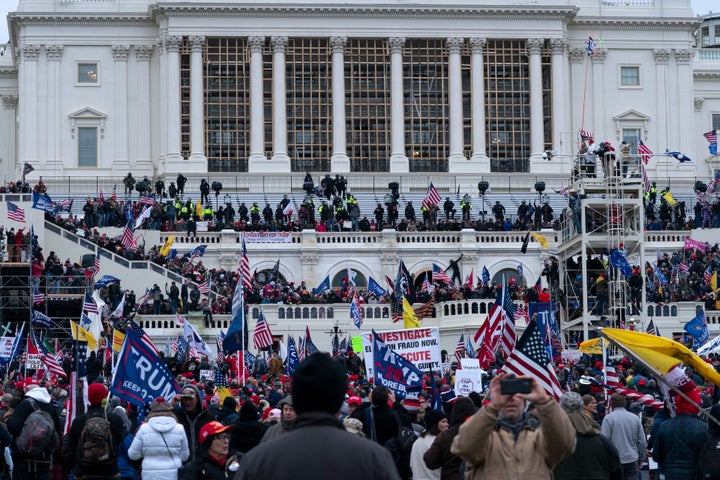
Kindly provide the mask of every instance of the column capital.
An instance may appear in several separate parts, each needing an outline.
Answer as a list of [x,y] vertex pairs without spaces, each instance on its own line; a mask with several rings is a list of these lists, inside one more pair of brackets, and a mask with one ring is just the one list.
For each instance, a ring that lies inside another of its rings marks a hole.
[[21,55],[24,59],[33,60],[37,60],[39,54],[40,46],[36,44],[23,44],[21,47]]
[[476,37],[471,37],[469,41],[471,49],[471,53],[475,54],[476,53],[483,53],[486,46],[487,42],[486,38]]
[[111,45],[113,55],[113,59],[117,61],[128,61],[130,46],[128,45]]
[[138,61],[149,61],[152,55],[154,49],[154,45],[135,45],[134,50],[135,56]]
[[540,55],[541,51],[544,44],[544,40],[540,38],[531,38],[527,40],[527,50],[529,55]]
[[331,48],[333,53],[343,53],[345,46],[347,42],[347,37],[343,36],[335,36],[330,38],[330,42]]
[[182,36],[165,36],[165,48],[166,52],[170,52],[177,53],[179,52],[180,43],[182,42]]
[[607,49],[603,49],[597,48],[596,47],[594,55],[590,56],[593,63],[601,64],[604,63],[607,56]]
[[0,97],[2,98],[3,105],[5,109],[11,109],[17,107],[18,103],[18,96],[12,95],[6,95],[8,96],[4,96]]
[[446,40],[446,45],[449,54],[460,54],[461,51],[464,44],[464,37],[448,37]]
[[251,53],[261,53],[263,48],[265,45],[265,36],[249,36],[247,42],[249,48]]
[[551,51],[553,55],[558,54],[563,55],[566,50],[568,45],[568,41],[563,38],[552,38],[550,42]]
[[669,49],[653,49],[653,54],[656,64],[660,65],[664,65],[668,64],[671,52]]
[[677,64],[689,64],[695,56],[695,51],[692,49],[675,49],[674,52]]
[[389,44],[391,54],[401,53],[405,43],[405,37],[390,37],[388,40],[388,46]]
[[62,57],[63,45],[59,44],[50,44],[45,46],[46,53],[49,60],[60,60]]
[[197,35],[191,35],[188,39],[191,46],[191,52],[201,52],[205,43],[205,36]]
[[700,97],[695,97],[694,100],[694,110],[697,112],[701,112],[704,102],[704,98]]
[[569,48],[569,58],[572,63],[580,63],[584,60],[587,55],[587,49],[581,48]]
[[272,36],[271,39],[271,44],[273,49],[273,53],[284,53],[288,43],[288,36]]

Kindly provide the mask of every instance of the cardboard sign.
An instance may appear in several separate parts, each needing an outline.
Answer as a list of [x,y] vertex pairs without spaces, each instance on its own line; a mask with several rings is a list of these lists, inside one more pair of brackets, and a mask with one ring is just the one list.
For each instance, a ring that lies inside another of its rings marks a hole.
[[[412,363],[420,370],[424,372],[441,370],[441,351],[438,327],[423,328],[376,332],[381,340],[391,349],[405,358]],[[373,378],[373,356],[372,333],[362,333],[362,350],[364,354],[367,374],[368,378]]]
[[479,368],[476,369],[472,368],[464,368],[456,370],[455,379],[455,394],[458,396],[467,396],[474,391],[480,393],[483,391],[482,376],[483,371]]
[[214,371],[211,369],[202,369],[204,370],[200,370],[200,380],[213,380],[214,378]]

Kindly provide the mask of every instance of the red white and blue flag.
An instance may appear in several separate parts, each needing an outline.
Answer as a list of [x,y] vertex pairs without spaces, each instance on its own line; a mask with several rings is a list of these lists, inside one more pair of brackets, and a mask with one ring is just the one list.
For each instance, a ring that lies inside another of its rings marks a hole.
[[438,265],[433,263],[432,272],[432,278],[434,282],[441,281],[448,285],[452,284],[452,281],[445,271]]
[[25,216],[24,209],[20,208],[15,204],[11,202],[7,202],[7,215],[8,219],[18,222],[25,223]]
[[428,191],[422,201],[422,205],[426,208],[437,205],[440,201],[441,197],[437,190],[431,182],[428,187]]
[[638,152],[641,156],[641,158],[644,164],[648,164],[650,158],[653,154],[653,153],[644,143],[641,139],[639,139],[638,144]]
[[267,321],[262,310],[261,309],[258,319],[255,330],[253,336],[253,341],[254,345],[257,350],[261,350],[270,347],[273,343],[273,338]]

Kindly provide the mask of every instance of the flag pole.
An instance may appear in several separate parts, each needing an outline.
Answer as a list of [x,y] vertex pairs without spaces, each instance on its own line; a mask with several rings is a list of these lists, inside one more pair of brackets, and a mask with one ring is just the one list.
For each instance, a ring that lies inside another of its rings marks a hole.
[[705,416],[719,426],[720,426],[720,420],[710,415],[709,410],[704,409],[686,394],[680,390],[674,385],[667,381],[663,373],[654,367],[646,362],[632,351],[629,347],[616,339],[605,334],[602,328],[599,328],[599,331],[602,336],[621,349],[636,362],[641,364],[654,374],[654,376],[677,394],[684,398],[689,403],[694,406]]

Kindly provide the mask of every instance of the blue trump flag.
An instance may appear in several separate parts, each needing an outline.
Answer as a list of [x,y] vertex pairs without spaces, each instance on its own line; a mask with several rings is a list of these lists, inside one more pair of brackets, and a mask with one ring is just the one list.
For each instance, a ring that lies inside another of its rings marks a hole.
[[368,282],[368,286],[367,290],[372,293],[379,297],[379,296],[383,296],[387,295],[387,291],[383,288],[370,276]]
[[684,329],[700,346],[709,340],[709,333],[707,324],[705,318],[705,312],[701,311],[695,317],[685,324]]
[[128,328],[117,362],[111,383],[111,392],[120,398],[136,405],[141,408],[150,403],[153,399],[161,397],[169,401],[173,396],[179,392],[180,388],[173,375],[155,352]]
[[483,282],[487,284],[489,284],[490,280],[490,275],[488,269],[487,270],[486,266],[483,266],[481,277]]
[[33,203],[32,208],[42,210],[50,213],[54,213],[56,209],[56,205],[47,194],[33,192]]
[[296,346],[295,341],[292,336],[288,336],[288,356],[286,362],[286,374],[292,376],[295,370],[299,364],[299,359]]
[[623,253],[619,249],[614,249],[611,253],[610,258],[610,262],[613,268],[618,268],[625,277],[628,278],[632,276],[632,268]]
[[394,391],[397,398],[402,399],[406,398],[409,392],[418,392],[422,387],[422,372],[413,364],[387,346],[378,336],[373,329],[372,335],[373,339],[373,352],[374,378],[376,386],[380,385]]
[[244,326],[246,314],[244,300],[244,290],[242,281],[240,278],[235,290],[232,302],[232,320],[227,333],[223,341],[223,352],[230,353],[247,349],[248,343],[248,331]]
[[111,275],[105,275],[99,279],[95,284],[95,288],[96,290],[107,286],[111,283],[116,282],[120,282],[120,279]]
[[314,289],[313,294],[315,295],[319,295],[326,292],[331,290],[330,281],[329,275],[325,277],[325,279]]

